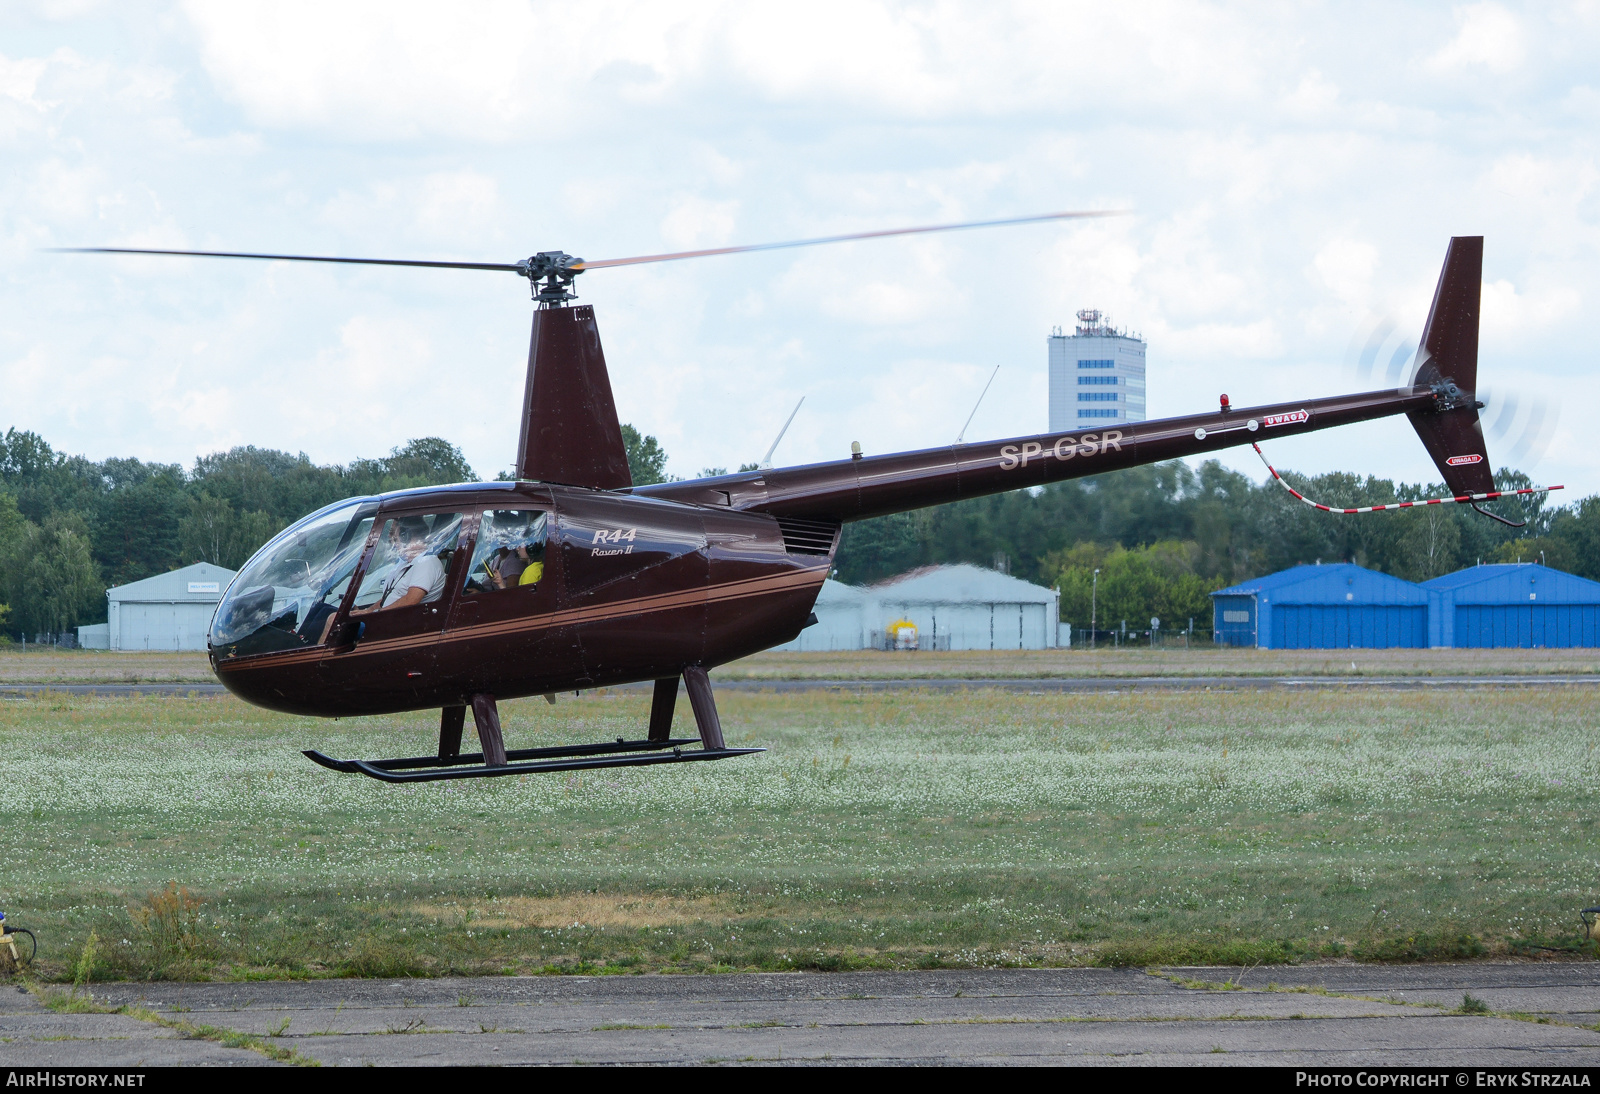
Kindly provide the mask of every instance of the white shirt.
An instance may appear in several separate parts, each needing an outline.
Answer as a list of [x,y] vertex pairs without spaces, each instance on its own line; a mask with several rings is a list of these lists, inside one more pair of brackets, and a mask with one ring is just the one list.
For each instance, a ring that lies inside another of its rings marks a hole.
[[435,555],[424,553],[407,564],[402,564],[386,582],[381,603],[383,607],[388,607],[392,601],[400,599],[412,588],[424,589],[423,603],[435,601],[441,596],[446,582],[446,574],[440,561]]

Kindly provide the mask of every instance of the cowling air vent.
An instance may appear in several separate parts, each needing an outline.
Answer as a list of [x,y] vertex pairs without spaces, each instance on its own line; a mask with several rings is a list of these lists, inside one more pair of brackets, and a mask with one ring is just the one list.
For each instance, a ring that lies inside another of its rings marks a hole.
[[820,556],[829,556],[840,528],[839,523],[809,520],[790,517],[777,517],[787,553]]

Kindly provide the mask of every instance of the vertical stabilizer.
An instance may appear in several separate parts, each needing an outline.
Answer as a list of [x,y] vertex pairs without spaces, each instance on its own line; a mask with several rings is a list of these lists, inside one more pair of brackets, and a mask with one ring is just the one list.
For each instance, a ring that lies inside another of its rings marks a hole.
[[601,489],[622,489],[633,485],[592,306],[541,308],[534,315],[516,467],[517,477]]
[[1412,412],[1408,416],[1450,490],[1457,495],[1485,493],[1494,490],[1493,477],[1476,405],[1479,327],[1484,237],[1452,237],[1418,351],[1418,364],[1413,383],[1422,386],[1454,384],[1457,393],[1441,395],[1441,405],[1457,404],[1452,409]]

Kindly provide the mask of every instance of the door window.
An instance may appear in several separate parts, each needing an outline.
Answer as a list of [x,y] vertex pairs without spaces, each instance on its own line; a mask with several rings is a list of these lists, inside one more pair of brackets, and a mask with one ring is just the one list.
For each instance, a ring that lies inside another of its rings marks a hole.
[[352,604],[355,611],[364,614],[420,604],[432,604],[443,598],[447,575],[462,527],[462,514],[455,513],[397,515],[386,520],[377,540],[372,558]]
[[531,510],[487,510],[482,512],[475,550],[465,580],[464,595],[475,597],[516,592],[536,587],[544,579],[548,518],[547,511]]

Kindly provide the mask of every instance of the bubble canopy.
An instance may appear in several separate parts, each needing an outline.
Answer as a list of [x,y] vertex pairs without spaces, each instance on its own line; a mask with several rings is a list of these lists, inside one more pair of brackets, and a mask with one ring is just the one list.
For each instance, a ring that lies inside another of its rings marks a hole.
[[319,644],[326,621],[337,611],[366,544],[378,507],[377,498],[358,498],[340,502],[307,516],[271,540],[252,557],[230,585],[213,618],[209,642],[215,657],[230,658],[284,651]]

